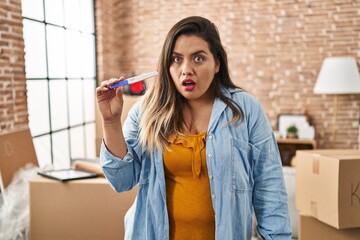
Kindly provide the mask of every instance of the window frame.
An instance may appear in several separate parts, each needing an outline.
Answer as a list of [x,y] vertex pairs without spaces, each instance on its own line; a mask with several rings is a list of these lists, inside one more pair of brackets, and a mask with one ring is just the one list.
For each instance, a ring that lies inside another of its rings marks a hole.
[[[49,137],[49,146],[50,160],[38,159],[40,167],[48,162],[55,168],[63,168],[70,167],[71,161],[75,159],[72,155],[72,131],[82,128],[83,150],[84,155],[81,158],[92,158],[96,157],[95,141],[96,137],[96,126],[95,105],[95,101],[93,103],[94,105],[94,111],[89,120],[85,112],[86,108],[86,103],[84,99],[86,94],[84,91],[89,88],[85,84],[93,85],[94,87],[92,95],[95,100],[95,89],[97,85],[97,73],[96,64],[97,60],[96,45],[95,4],[95,0],[90,0],[92,5],[92,17],[93,31],[89,32],[86,32],[81,29],[74,29],[66,26],[65,11],[65,0],[61,0],[63,7],[63,21],[62,25],[52,23],[47,21],[46,16],[46,0],[42,0],[43,20],[41,20],[27,16],[22,16],[22,20],[42,24],[44,28],[45,44],[45,53],[46,75],[45,77],[30,77],[26,76],[26,83],[27,87],[34,81],[46,81],[48,114],[47,116],[49,125],[49,130],[42,133],[32,134],[32,137],[34,141],[43,137]],[[67,63],[65,62],[65,77],[51,77],[49,71],[49,59],[48,26],[58,28],[64,30],[65,61],[66,61],[66,38],[67,31],[73,31],[80,33],[81,37],[86,36],[91,36],[93,39],[93,71],[94,69],[93,76],[84,76],[83,71],[79,77],[69,77],[67,70]],[[52,111],[57,111],[51,107],[51,84],[56,81],[65,81],[66,89],[66,100],[67,122],[66,126],[53,130]],[[81,97],[83,101],[82,108],[82,119],[79,123],[71,124],[70,116],[72,116],[69,99],[69,85],[75,81],[80,81],[83,87],[81,90]],[[68,141],[68,153],[63,153],[69,156],[68,162],[62,163],[63,164],[56,162],[54,150],[54,136],[60,133],[66,133]],[[94,154],[88,154],[88,141],[93,141],[94,149],[91,150]],[[87,136],[87,128],[92,126],[93,139]],[[29,127],[30,125],[30,111],[29,113]],[[24,38],[24,43],[26,48],[26,42]],[[85,81],[92,81],[91,83]],[[78,2],[80,5],[80,0]]]

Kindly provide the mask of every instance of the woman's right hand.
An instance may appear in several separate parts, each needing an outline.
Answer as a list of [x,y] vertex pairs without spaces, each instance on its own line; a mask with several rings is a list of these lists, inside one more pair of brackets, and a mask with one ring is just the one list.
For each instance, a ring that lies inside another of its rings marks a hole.
[[104,122],[120,121],[123,107],[123,103],[122,86],[115,89],[110,89],[109,86],[120,81],[124,80],[124,77],[121,77],[118,79],[115,78],[101,82],[100,86],[96,88],[96,96],[98,107],[102,116]]

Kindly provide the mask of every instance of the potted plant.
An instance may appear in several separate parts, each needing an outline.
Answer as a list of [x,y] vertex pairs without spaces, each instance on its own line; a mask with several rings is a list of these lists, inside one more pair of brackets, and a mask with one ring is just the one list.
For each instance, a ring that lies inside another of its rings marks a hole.
[[292,125],[288,127],[287,130],[287,138],[298,138],[298,127],[297,129],[296,125]]

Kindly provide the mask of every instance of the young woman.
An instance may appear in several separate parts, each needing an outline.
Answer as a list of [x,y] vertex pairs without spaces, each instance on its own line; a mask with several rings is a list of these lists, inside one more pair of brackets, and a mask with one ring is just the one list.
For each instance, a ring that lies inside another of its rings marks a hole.
[[163,46],[158,67],[159,75],[141,100],[137,102],[129,113],[123,127],[120,121],[123,106],[122,89],[110,90],[109,86],[125,78],[106,80],[97,88],[97,99],[103,122],[104,141],[102,145],[100,158],[104,173],[114,189],[119,192],[126,191],[138,185],[139,189],[135,203],[128,212],[125,219],[126,239],[250,239],[252,232],[252,218],[254,210],[258,223],[257,230],[264,239],[292,239],[288,213],[287,196],[283,179],[281,161],[272,129],[258,101],[232,83],[229,74],[226,52],[222,46],[216,26],[207,19],[200,17],[188,17],[175,24],[169,32]]

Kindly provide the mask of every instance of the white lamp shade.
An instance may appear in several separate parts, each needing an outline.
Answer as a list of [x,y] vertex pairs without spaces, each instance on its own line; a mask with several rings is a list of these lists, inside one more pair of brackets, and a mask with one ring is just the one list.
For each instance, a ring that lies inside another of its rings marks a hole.
[[360,78],[358,69],[356,63],[355,59],[350,57],[332,57],[330,58],[326,58],[323,63],[314,88],[314,93],[325,94],[351,94],[360,93]]

